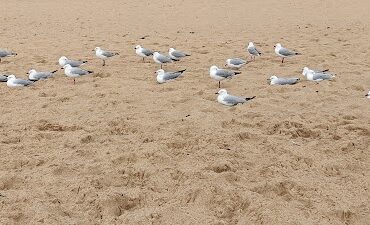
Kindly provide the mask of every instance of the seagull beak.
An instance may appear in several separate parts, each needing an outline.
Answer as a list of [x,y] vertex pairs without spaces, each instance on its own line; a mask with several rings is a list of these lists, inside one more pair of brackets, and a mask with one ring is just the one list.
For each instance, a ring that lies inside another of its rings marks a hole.
[[25,73],[28,74],[29,74],[29,72]]
[[268,81],[272,79],[268,78],[267,81],[268,79]]
[[217,94],[218,94],[218,92],[214,93]]

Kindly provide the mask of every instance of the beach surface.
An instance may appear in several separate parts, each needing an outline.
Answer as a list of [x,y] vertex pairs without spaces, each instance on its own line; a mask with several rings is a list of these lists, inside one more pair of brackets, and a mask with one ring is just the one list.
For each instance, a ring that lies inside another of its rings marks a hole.
[[[53,79],[37,82],[30,88],[11,89],[0,82],[0,224],[72,224],[76,225],[113,224],[141,225],[152,224],[272,225],[367,225],[370,219],[370,100],[364,97],[370,89],[370,2],[363,0],[352,2],[342,0],[280,1],[267,0],[199,1],[191,0],[123,1],[111,0],[99,1],[1,0],[0,47],[17,52],[18,56],[1,59],[0,73],[12,73],[25,79],[29,70],[59,70]],[[242,75],[220,83],[230,94],[256,98],[245,104],[234,107],[223,106],[217,102],[218,82],[209,77],[209,68],[213,65],[223,67],[227,58],[237,57],[247,59],[246,45],[252,40],[263,55],[241,69]],[[133,50],[137,44],[166,54],[170,46],[191,53],[190,57],[163,67],[170,71],[186,69],[184,76],[173,82],[157,85],[154,72],[160,68],[150,57],[143,63]],[[73,80],[65,76],[57,62],[61,55],[74,59],[89,60],[82,68],[92,70],[93,74]],[[301,73],[304,66],[320,69],[328,69],[337,75],[332,81],[307,82]],[[301,78],[301,82],[291,86],[269,86],[266,79],[272,75]],[[303,54],[289,59],[282,64],[273,47],[277,43]],[[91,50],[98,46],[121,54],[108,60],[104,68]]]

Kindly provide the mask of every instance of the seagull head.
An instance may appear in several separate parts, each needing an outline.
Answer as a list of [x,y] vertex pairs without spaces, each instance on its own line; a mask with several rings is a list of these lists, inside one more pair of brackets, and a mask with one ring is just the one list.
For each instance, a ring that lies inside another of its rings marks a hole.
[[218,67],[214,65],[210,67],[210,71],[218,70]]
[[172,52],[176,50],[173,48],[169,48],[169,52],[171,53]]
[[164,70],[162,69],[160,69],[156,71],[155,74],[160,75],[158,74],[163,74],[164,72]]
[[368,94],[364,95],[368,97],[366,98],[370,98],[370,92],[369,90]]
[[273,47],[276,49],[280,49],[282,47],[280,43],[278,43]]
[[135,49],[140,49],[142,47],[140,45],[136,45]]
[[310,70],[308,67],[304,67],[302,73],[303,77],[304,75],[305,77]]
[[249,48],[250,47],[254,47],[254,46],[253,42],[249,42],[248,47]]
[[226,89],[221,89],[216,93],[215,94],[223,95],[228,93],[227,92]]
[[62,69],[65,69],[73,67],[69,64],[65,64],[67,65],[64,65]]
[[36,70],[35,69],[31,69],[27,74],[31,74],[36,72]]
[[12,79],[16,79],[15,75],[11,74],[13,75],[9,75],[7,78],[8,81]]
[[100,51],[102,49],[99,47],[94,47],[96,48],[92,51]]
[[267,80],[271,80],[272,81],[278,79],[278,77],[274,75],[272,76]]

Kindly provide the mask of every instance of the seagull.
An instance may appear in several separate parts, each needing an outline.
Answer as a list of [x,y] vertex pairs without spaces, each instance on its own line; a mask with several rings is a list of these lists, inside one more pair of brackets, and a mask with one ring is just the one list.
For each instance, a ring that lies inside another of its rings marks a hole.
[[234,58],[230,59],[227,59],[226,62],[225,66],[235,69],[239,69],[248,62],[245,61],[245,60],[238,58]]
[[0,82],[7,82],[7,79],[8,75],[3,74],[5,75],[0,75]]
[[182,52],[182,51],[177,50],[173,48],[170,48],[169,51],[169,55],[171,59],[175,61],[179,61],[182,58],[187,56],[191,56],[190,54]]
[[87,75],[91,73],[93,73],[93,71],[89,71],[82,69],[78,67],[72,67],[72,66],[68,64],[63,67],[66,76],[71,77],[74,79],[74,85],[75,83],[75,78],[78,77],[85,75]]
[[33,81],[44,80],[54,76],[54,72],[55,73],[59,70],[57,70],[50,72],[39,72],[33,69],[31,70],[27,73],[29,76],[29,80]]
[[61,57],[60,57],[58,61],[60,66],[63,67],[68,64],[72,66],[73,67],[78,67],[88,62],[86,61],[81,61],[69,59],[67,57],[63,56]]
[[370,92],[369,90],[368,94],[364,95],[368,98],[370,98]]
[[328,70],[318,71],[320,70],[312,70],[307,67],[304,67],[303,70],[302,75],[306,77],[308,79],[306,80],[316,81],[318,82],[324,80],[329,80],[335,77],[336,76],[328,72]]
[[244,98],[246,97],[241,97],[230,95],[229,95],[225,89],[220,89],[216,94],[218,94],[217,101],[222,104],[229,106],[234,106],[238,104],[242,104],[245,103],[250,100],[254,99],[257,96],[250,97]]
[[114,56],[119,55],[119,53],[109,52],[104,50],[99,47],[97,47],[92,51],[95,51],[96,56],[101,59],[103,60],[103,66],[105,66],[105,60],[109,58]]
[[21,87],[28,86],[34,83],[34,81],[27,80],[21,79],[16,78],[15,75],[9,75],[7,78],[7,86],[10,87]]
[[182,75],[185,70],[186,72],[186,69],[174,72],[166,72],[162,69],[160,69],[155,72],[157,75],[157,82],[161,84],[166,82],[177,78]]
[[253,59],[254,61],[255,57],[256,56],[260,56],[262,53],[259,51],[257,49],[254,45],[253,42],[249,42],[247,49],[250,55],[251,59]]
[[143,46],[138,45],[135,47],[136,53],[137,55],[141,57],[142,57],[144,63],[145,57],[149,57],[149,56],[153,55],[154,52],[152,50],[141,47]]
[[232,71],[223,69],[220,69],[216,66],[211,66],[210,69],[210,75],[211,77],[219,82],[219,89],[220,87],[220,81],[225,79],[228,78],[230,79],[234,76],[241,73],[241,72]]
[[299,82],[300,78],[279,78],[276,76],[271,76],[269,80],[270,80],[270,85],[292,85],[298,83],[298,80]]
[[2,59],[2,58],[10,56],[14,56],[18,54],[17,53],[9,51],[2,49],[0,49],[0,63]]
[[282,64],[284,62],[284,58],[291,57],[297,55],[301,55],[301,54],[297,52],[291,51],[283,47],[282,47],[280,43],[278,43],[273,47],[275,48],[275,52],[278,56],[282,57],[282,62],[281,60]]
[[168,57],[157,52],[154,52],[153,55],[153,59],[156,63],[161,64],[161,70],[162,68],[162,64],[167,63],[171,63],[173,62],[171,58]]

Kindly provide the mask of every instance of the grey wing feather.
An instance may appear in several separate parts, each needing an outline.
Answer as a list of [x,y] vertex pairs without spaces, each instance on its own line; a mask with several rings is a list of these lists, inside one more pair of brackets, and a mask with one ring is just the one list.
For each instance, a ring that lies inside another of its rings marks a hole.
[[227,78],[232,76],[236,74],[235,73],[231,71],[222,69],[218,69],[216,73],[216,75],[222,77]]
[[231,104],[235,105],[239,103],[244,103],[247,101],[244,98],[236,96],[230,95],[229,95],[225,97],[224,100],[225,101],[230,104]]
[[72,66],[73,67],[77,67],[83,64],[84,62],[83,61],[71,60],[66,60],[66,64],[68,64]]
[[231,58],[230,63],[234,65],[239,65],[247,63],[245,62],[247,61],[237,58],[233,59],[232,60]]
[[73,74],[84,75],[88,74],[88,71],[82,69],[78,67],[73,67],[72,66],[71,71]]
[[3,75],[0,75],[0,82],[6,82],[7,81],[7,77]]
[[143,48],[142,51],[143,54],[147,56],[149,56],[153,54],[154,52],[151,50]]
[[107,57],[111,57],[117,55],[117,53],[107,52],[109,51],[103,51],[102,55],[103,55]]
[[328,73],[314,73],[313,76],[313,80],[327,80],[332,78],[333,76],[332,74]]
[[297,83],[299,80],[299,78],[279,78],[277,82],[278,84],[283,85],[289,84],[289,85]]
[[51,76],[52,76],[52,73],[48,72],[38,72],[35,76],[35,77],[37,80],[42,79],[46,79]]
[[16,84],[20,84],[26,86],[27,86],[34,83],[35,82],[27,80],[19,79],[15,79],[14,82]]
[[279,54],[286,56],[289,56],[297,54],[296,53],[289,50],[285,48],[281,48],[279,51]]
[[176,72],[166,72],[164,76],[164,80],[169,80],[174,79],[180,76],[181,76],[184,71],[178,71]]
[[0,57],[7,57],[5,56],[11,55],[11,53],[5,50],[0,50]]
[[159,55],[157,58],[159,61],[163,63],[171,62],[173,61],[169,58],[163,55]]
[[249,49],[248,47],[248,52],[253,55],[259,56],[261,53],[254,47],[250,47]]
[[184,57],[188,54],[186,54],[180,51],[173,51],[171,54],[175,57],[179,58]]

